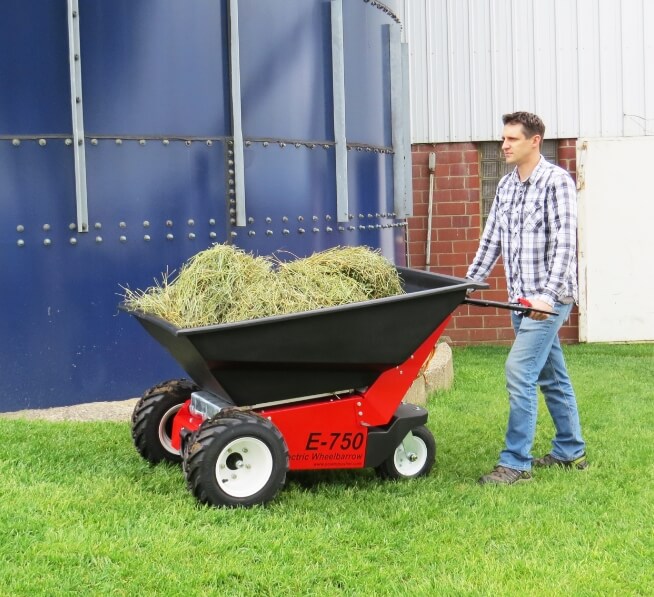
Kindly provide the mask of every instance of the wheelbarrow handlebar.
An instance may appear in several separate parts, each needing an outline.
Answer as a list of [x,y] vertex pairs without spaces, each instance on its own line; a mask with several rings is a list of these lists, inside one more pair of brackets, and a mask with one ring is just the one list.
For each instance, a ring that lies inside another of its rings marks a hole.
[[558,315],[556,312],[537,309],[532,307],[530,302],[526,299],[522,298],[518,299],[518,302],[512,302],[508,303],[481,299],[477,299],[465,298],[463,303],[477,306],[492,307],[500,308],[515,311],[527,315],[532,312],[543,313],[552,316]]

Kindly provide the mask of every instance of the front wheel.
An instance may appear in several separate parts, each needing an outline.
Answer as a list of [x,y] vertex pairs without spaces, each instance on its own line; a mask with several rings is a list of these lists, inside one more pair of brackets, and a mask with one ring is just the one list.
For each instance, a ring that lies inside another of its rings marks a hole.
[[374,470],[381,478],[402,479],[413,478],[428,475],[435,461],[436,453],[436,444],[433,434],[424,426],[418,426],[411,430],[397,447],[393,454]]
[[136,405],[132,415],[132,436],[136,449],[144,459],[154,464],[164,461],[178,463],[183,461],[179,451],[172,447],[172,433],[173,419],[184,403],[191,398],[191,393],[198,388],[193,383],[187,380],[182,379],[168,381],[153,387],[146,391]]
[[184,445],[184,469],[189,490],[202,503],[220,507],[250,506],[267,503],[275,497],[284,484],[289,466],[288,450],[282,435],[270,421],[256,414],[236,412],[231,412],[207,422],[200,427]]

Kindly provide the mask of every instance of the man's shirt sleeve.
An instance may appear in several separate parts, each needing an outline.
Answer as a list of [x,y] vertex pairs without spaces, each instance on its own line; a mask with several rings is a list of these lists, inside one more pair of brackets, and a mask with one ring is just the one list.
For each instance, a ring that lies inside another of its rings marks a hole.
[[577,209],[575,184],[570,175],[562,173],[554,179],[554,194],[548,199],[546,207],[549,226],[549,238],[551,244],[548,257],[549,264],[547,280],[539,298],[552,306],[565,294],[566,282],[570,275],[569,269],[575,261],[576,253]]
[[489,214],[476,255],[465,276],[476,281],[482,282],[486,279],[497,260],[501,252],[500,231],[499,223],[497,214],[498,198],[496,194]]

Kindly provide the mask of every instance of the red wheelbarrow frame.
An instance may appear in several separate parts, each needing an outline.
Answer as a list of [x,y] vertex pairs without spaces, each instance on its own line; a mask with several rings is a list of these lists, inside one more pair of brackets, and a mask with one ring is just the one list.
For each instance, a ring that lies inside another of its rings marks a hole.
[[[398,444],[411,428],[427,421],[428,413],[422,407],[401,403],[432,351],[451,318],[451,314],[403,363],[385,371],[365,390],[342,395],[325,396],[306,402],[259,408],[255,406],[249,410],[269,419],[281,432],[289,452],[289,470],[346,469],[373,467],[379,465],[388,455],[388,436],[392,434]],[[188,399],[173,419],[172,446],[180,451],[183,436],[198,429],[205,420],[204,416],[193,413]]]

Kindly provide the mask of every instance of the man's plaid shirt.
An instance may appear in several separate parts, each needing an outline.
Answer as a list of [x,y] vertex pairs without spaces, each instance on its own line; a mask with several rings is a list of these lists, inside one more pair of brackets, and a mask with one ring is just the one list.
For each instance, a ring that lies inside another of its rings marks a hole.
[[577,222],[576,190],[573,180],[565,170],[548,162],[542,157],[527,181],[521,182],[516,168],[500,180],[476,256],[467,273],[467,277],[477,281],[484,281],[501,254],[504,264],[510,301],[515,301],[520,297],[543,300],[552,306],[558,301],[577,298],[576,226]]

